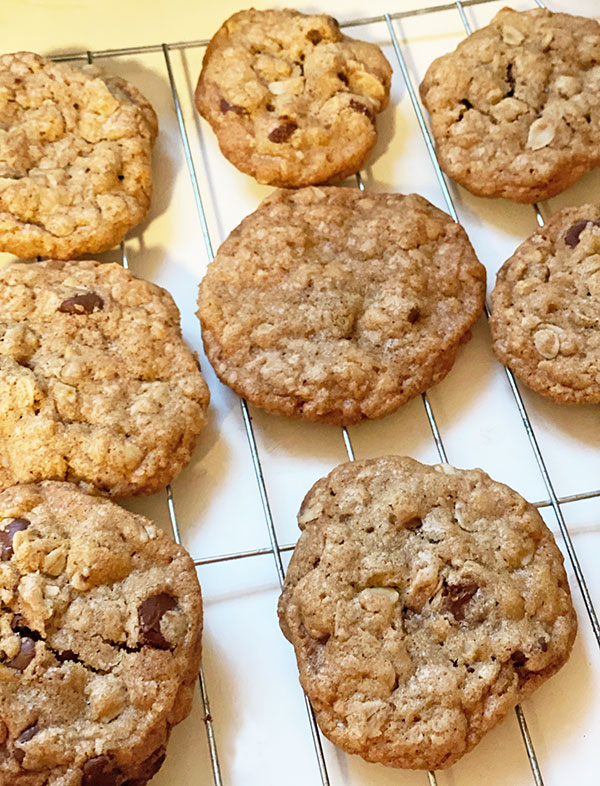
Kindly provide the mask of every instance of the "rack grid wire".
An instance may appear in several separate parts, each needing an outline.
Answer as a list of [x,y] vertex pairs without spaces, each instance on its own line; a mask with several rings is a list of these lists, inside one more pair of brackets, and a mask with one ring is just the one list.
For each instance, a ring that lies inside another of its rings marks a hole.
[[[403,45],[394,25],[404,19],[452,10],[458,13],[466,34],[474,32],[465,12],[468,7],[485,5],[497,0],[455,0],[450,2],[380,15],[354,19],[341,23],[340,27],[357,27],[378,23],[386,25],[392,47],[436,176],[448,213],[458,223],[459,217],[449,185],[437,159],[432,135],[416,92],[403,50]],[[562,506],[574,502],[600,498],[600,488],[569,495],[558,496],[517,383],[511,371],[505,367],[508,384],[547,492],[548,497],[533,503],[536,508],[552,508],[575,576],[596,642],[600,648],[600,624],[580,562],[562,512]],[[170,55],[172,51],[206,47],[210,40],[204,39],[60,54],[52,57],[56,61],[86,61],[91,64],[97,58],[121,57],[149,53],[162,53],[170,88],[181,141],[189,174],[208,260],[213,260],[214,252],[205,209]],[[285,573],[282,555],[293,550],[295,543],[280,545],[275,525],[253,425],[247,402],[240,398],[240,410],[270,543],[269,547],[194,557],[196,567],[272,554],[279,585],[283,585]],[[199,677],[199,685],[214,786],[224,786],[216,736],[211,715],[207,682],[202,668]],[[534,748],[523,710],[519,704],[515,711],[535,786],[544,786],[540,763]],[[306,711],[322,786],[330,786],[330,779],[319,731],[311,705],[305,695]],[[448,457],[434,411],[426,392],[420,395],[440,461],[447,463]],[[182,544],[173,491],[170,485],[166,490],[166,501],[173,537],[178,544]],[[342,426],[341,434],[348,460],[355,461],[355,453],[348,430]],[[129,267],[125,242],[121,242],[121,262],[125,269]],[[544,226],[544,219],[538,204],[533,204],[538,226]],[[436,774],[432,771],[424,773],[430,786],[437,786]],[[356,184],[359,189],[366,190],[361,175],[357,173]],[[543,9],[547,7],[543,0],[531,0]],[[491,311],[486,303],[485,314],[488,319]]]

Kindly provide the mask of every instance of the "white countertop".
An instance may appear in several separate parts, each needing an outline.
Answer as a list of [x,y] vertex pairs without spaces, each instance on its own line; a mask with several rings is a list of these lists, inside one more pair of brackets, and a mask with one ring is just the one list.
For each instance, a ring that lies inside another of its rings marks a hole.
[[[203,355],[195,308],[196,288],[208,260],[162,51],[102,58],[102,66],[129,79],[146,94],[158,112],[161,130],[154,159],[155,195],[149,221],[129,234],[127,252],[132,272],[169,288],[180,307],[185,338],[199,353],[212,396],[211,417],[192,462],[172,486],[182,540],[195,558],[268,547],[268,534],[238,399],[218,382]],[[275,611],[279,587],[272,554],[198,567],[205,598],[204,668],[224,786],[307,786],[321,783],[292,649],[279,632]],[[1,0],[0,9],[1,51],[28,49],[49,54],[209,39],[226,17],[241,8],[230,0],[212,3],[203,0]],[[428,394],[450,461],[460,467],[479,466],[535,502],[549,497],[502,367],[493,358],[486,321],[481,319],[451,374]],[[575,780],[579,786],[598,786],[600,767],[600,655],[569,560],[566,564],[581,627],[569,664],[522,705],[546,786],[560,786]],[[275,525],[282,545],[292,543],[298,537],[294,514],[311,483],[347,457],[340,429],[292,422],[252,410],[253,424]],[[214,246],[270,191],[239,172],[221,156],[213,132],[195,113],[191,98],[205,49],[200,46],[169,52]],[[442,209],[446,207],[392,48],[386,23],[379,22],[344,31],[381,44],[394,69],[391,105],[379,119],[380,138],[370,165],[362,174],[367,189],[420,192]],[[598,406],[561,407],[523,389],[523,398],[558,496],[600,489],[600,422]],[[451,191],[460,218],[489,274],[489,289],[499,266],[536,226],[533,208],[500,200],[483,200],[452,184]],[[516,717],[511,713],[476,749],[448,771],[436,774],[439,786],[528,786],[534,783]],[[420,397],[382,421],[361,424],[348,429],[357,458],[395,452],[433,463],[439,459]],[[158,786],[212,786],[213,780],[199,695],[190,718],[174,730],[165,765],[152,783]],[[433,57],[454,48],[465,33],[455,9],[400,20],[394,24],[416,86]],[[561,505],[593,598],[600,607],[600,498]],[[323,744],[331,786],[427,786],[425,772],[395,771],[345,755],[324,740]],[[341,22],[426,6],[419,0],[330,1],[322,6],[299,2],[298,10],[333,13]],[[566,205],[599,199],[600,169],[541,207],[545,216]],[[166,494],[125,503],[169,528]],[[600,13],[598,0],[551,0],[552,9],[590,15]],[[484,24],[504,3],[493,2],[466,9],[472,27]],[[550,507],[541,510],[552,531],[558,531],[556,518]],[[514,8],[531,8],[534,0],[510,0]],[[258,0],[256,8],[288,5]],[[101,257],[119,259],[118,251]]]

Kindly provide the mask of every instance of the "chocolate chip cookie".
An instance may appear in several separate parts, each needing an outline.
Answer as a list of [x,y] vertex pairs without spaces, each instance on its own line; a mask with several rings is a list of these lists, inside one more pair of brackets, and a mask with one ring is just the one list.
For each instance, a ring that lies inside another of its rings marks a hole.
[[598,319],[600,311],[600,209],[592,204],[564,209],[555,214],[550,221],[522,244],[500,269],[492,296],[493,312],[490,322],[494,351],[500,361],[509,367],[528,386],[559,403],[600,403],[600,325]]
[[508,711],[559,669],[568,658],[577,628],[561,554],[537,510],[507,486],[492,480],[481,470],[458,470],[447,465],[425,466],[409,458],[391,456],[343,464],[315,484],[302,503],[298,519],[302,533],[292,557],[279,603],[280,627],[294,646],[302,683],[324,734],[344,750],[393,767],[435,769],[450,766],[475,745]]
[[195,357],[182,340],[177,307],[166,290],[137,278],[119,265],[88,261],[16,263],[0,272],[0,487],[46,479],[85,482],[113,496],[154,493],[169,483],[188,461],[204,422],[209,395]]
[[540,8],[519,12],[504,7],[489,25],[467,37],[454,52],[436,59],[428,70],[421,86],[421,96],[430,113],[439,161],[445,172],[475,194],[490,197],[504,197],[519,202],[530,203],[556,195],[600,163],[600,24],[593,19],[552,12]]
[[128,230],[144,219],[150,205],[152,188],[151,149],[158,129],[155,111],[137,89],[118,77],[105,75],[95,66],[76,67],[67,63],[57,63],[29,52],[0,55],[0,250],[22,257],[44,256],[65,259],[102,251],[119,243]]
[[205,350],[219,378],[241,396],[265,410],[317,422],[346,424],[386,415],[444,377],[451,369],[460,345],[470,337],[469,330],[482,311],[485,291],[485,271],[477,260],[463,228],[420,196],[370,193],[343,187],[311,188],[275,192],[231,233],[219,250],[200,287],[199,313]]
[[305,15],[293,10],[250,10],[235,14],[226,21],[211,41],[206,52],[196,91],[196,104],[200,113],[213,127],[223,154],[239,169],[261,182],[279,186],[295,186],[339,181],[361,169],[376,142],[375,116],[387,106],[391,79],[391,68],[378,46],[343,36],[336,20],[327,15]]
[[11,487],[0,495],[0,784],[20,786],[143,786],[161,766],[171,728],[188,714],[200,662],[202,615],[201,596],[194,565],[188,554],[145,517],[128,512],[105,498],[89,496],[70,483],[47,482]]

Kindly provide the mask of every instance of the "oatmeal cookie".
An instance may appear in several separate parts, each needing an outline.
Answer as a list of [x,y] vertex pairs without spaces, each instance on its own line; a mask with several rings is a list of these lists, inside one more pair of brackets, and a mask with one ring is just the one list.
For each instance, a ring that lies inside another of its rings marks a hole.
[[600,25],[593,19],[552,12],[540,8],[519,12],[504,7],[489,25],[468,36],[454,51],[435,60],[428,70],[421,86],[421,96],[430,114],[440,164],[447,174],[475,194],[490,197],[505,197],[517,202],[529,203],[548,198],[563,191],[583,174],[600,163]]
[[205,350],[219,378],[241,396],[266,410],[318,422],[345,424],[386,415],[444,377],[452,367],[460,345],[470,337],[469,330],[484,308],[485,272],[477,260],[464,230],[420,196],[368,193],[343,187],[311,188],[275,192],[231,233],[210,265],[200,288],[199,313]]
[[255,177],[259,182],[280,186],[296,186],[339,181],[359,170],[368,157],[376,142],[375,116],[387,106],[391,79],[391,68],[378,46],[343,36],[336,20],[327,15],[305,15],[293,10],[251,10],[237,13],[225,22],[212,39],[206,52],[196,91],[196,104],[200,113],[213,127],[223,154],[240,170]]
[[128,230],[143,220],[149,208],[152,190],[151,149],[158,130],[155,111],[137,89],[118,77],[105,75],[95,66],[76,67],[66,63],[57,63],[33,53],[20,52],[0,56],[0,250],[22,257],[44,256],[65,259],[102,251],[119,243]]
[[143,516],[130,513],[104,498],[88,496],[71,483],[49,482],[11,487],[0,495],[0,784],[16,786],[143,786],[162,765],[171,728],[188,714],[200,662],[202,615],[201,596],[194,565],[186,551]]
[[599,403],[600,396],[600,209],[592,204],[564,209],[555,214],[550,221],[522,244],[500,269],[492,296],[493,313],[490,322],[494,351],[500,361],[511,369],[528,386],[560,403]]
[[508,487],[492,480],[481,470],[457,470],[447,465],[425,466],[409,458],[391,456],[343,464],[313,486],[302,503],[298,519],[302,533],[292,557],[279,603],[280,627],[295,649],[301,680],[324,735],[345,750],[393,767],[436,769],[450,766],[473,747],[507,712],[560,668],[568,658],[576,632],[576,621],[560,551],[536,509]]
[[169,483],[188,461],[205,418],[209,395],[195,357],[182,340],[177,307],[166,290],[137,278],[117,264],[88,261],[16,263],[0,272],[0,487],[46,479],[86,482],[113,496],[154,493]]

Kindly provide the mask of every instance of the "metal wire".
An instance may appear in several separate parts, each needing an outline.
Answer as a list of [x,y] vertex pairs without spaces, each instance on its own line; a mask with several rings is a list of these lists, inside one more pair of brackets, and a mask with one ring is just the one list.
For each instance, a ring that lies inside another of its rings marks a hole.
[[[458,216],[446,181],[436,156],[433,140],[430,134],[422,111],[397,37],[390,16],[386,14],[386,21],[396,56],[414,109],[431,159],[436,171],[441,189],[449,211],[453,219],[458,223]],[[544,786],[539,765],[522,709],[518,704],[515,710],[536,786]],[[422,393],[422,397],[432,432],[441,461],[447,462],[447,457],[435,417],[426,393]],[[456,7],[459,12],[467,33],[472,32],[460,0],[456,0]]]
[[537,786],[544,786],[542,775],[526,721],[523,711],[520,705],[515,706],[515,712],[531,767],[534,781]]
[[[199,683],[204,719],[215,786],[223,786],[220,769],[215,735],[211,716],[210,707],[203,666],[201,666],[199,674]],[[176,543],[181,545],[181,538],[174,505],[172,490],[169,483],[166,490],[168,508],[173,537]],[[120,243],[121,255],[121,263],[124,269],[130,269],[124,240]],[[89,65],[93,64],[93,53],[87,49],[86,58]]]
[[[509,368],[504,367],[510,387],[537,463],[550,497],[550,501],[574,571],[590,621],[597,642],[600,647],[600,623],[573,543],[561,510],[559,502],[538,442],[513,373]],[[456,5],[459,11],[467,34],[472,33],[471,28],[461,7],[461,0],[456,0]],[[534,202],[533,207],[537,222],[540,227],[544,227],[544,220],[538,204]],[[485,309],[486,317],[490,318],[490,311],[486,305]],[[540,7],[546,8],[541,0],[535,0]],[[430,136],[429,131],[425,125],[428,138]]]
[[[471,29],[465,13],[465,7],[482,5],[495,0],[457,0],[448,3],[343,22],[342,28],[385,22],[411,101],[449,212],[454,220],[458,220],[449,186],[437,160],[434,145],[416,94],[392,21],[452,9],[458,10],[465,30],[470,33]],[[170,51],[206,46],[209,40],[194,40],[161,44],[80,52],[55,56],[55,61],[84,60],[91,64],[94,58],[114,57],[157,52],[162,52],[166,66],[181,138],[208,257],[212,259],[213,249],[199,185],[169,54]],[[507,368],[508,380],[550,498],[536,503],[536,507],[553,507],[597,640],[600,645],[600,627],[579,562],[561,511],[561,504],[600,497],[600,489],[562,497],[557,497],[514,377]],[[295,544],[279,545],[249,410],[246,401],[240,400],[241,410],[271,546],[262,548],[199,558],[193,561],[198,566],[269,554],[273,556],[280,586],[284,578],[282,554],[293,550]],[[203,711],[215,786],[223,785],[204,672],[200,671],[199,680]],[[543,786],[542,776],[522,709],[518,705],[515,710],[531,766],[536,786]],[[329,778],[318,729],[310,703],[305,699],[322,785],[329,786]],[[440,460],[446,463],[447,455],[427,393],[422,393],[422,399]],[[166,490],[169,515],[175,542],[182,543],[171,486]],[[342,436],[349,460],[356,460],[348,429],[342,426]],[[122,265],[129,268],[125,244],[121,243]],[[539,226],[544,226],[544,220],[537,203],[534,207]],[[427,772],[430,786],[437,786],[435,773]],[[357,185],[361,190],[365,189],[361,176],[356,174]],[[541,8],[546,7],[542,0],[534,0]]]
[[[255,556],[260,556],[273,553],[271,547],[260,548],[218,555],[213,555],[195,559],[194,561],[197,566],[235,560]],[[562,497],[558,499],[560,505],[592,499],[600,498],[600,490],[595,490],[591,491],[579,493]],[[347,453],[350,460],[355,460],[354,452],[345,427],[343,427],[342,432]],[[553,505],[552,500],[544,500],[531,503],[534,507],[538,508],[550,507]],[[279,546],[279,551],[282,552],[292,551],[296,544],[292,543]],[[436,444],[440,457],[445,454],[441,439]],[[439,435],[439,431],[431,429],[435,440],[435,432]],[[429,423],[435,422],[432,411],[432,421]]]
[[[541,452],[528,414],[510,368],[505,368],[511,390],[520,415],[539,469],[547,489],[552,507],[571,562],[591,625],[598,644],[600,647],[600,625],[579,560],[566,524],[548,471]],[[454,220],[458,222],[458,216],[447,183],[436,156],[432,136],[427,126],[423,111],[417,98],[390,15],[386,14],[386,21],[393,45],[417,119],[441,188],[448,211]],[[541,213],[536,205],[536,214],[543,223]],[[490,315],[486,306],[486,316]],[[463,6],[467,4],[463,1]]]
[[545,222],[544,221],[542,214],[539,207],[537,203],[533,203],[533,207],[536,217],[537,222],[540,227],[543,227]]
[[122,265],[125,269],[129,269],[129,264],[126,251],[125,243],[123,240],[120,245],[121,251]]
[[[201,698],[203,709],[203,720],[204,720],[214,781],[215,786],[223,786],[215,735],[210,708],[209,700],[203,666],[201,666],[199,677],[199,683]],[[182,545],[181,536],[176,514],[172,489],[169,483],[166,489],[167,504],[173,537],[177,544]]]
[[350,461],[355,461],[355,456],[354,451],[352,446],[349,434],[345,425],[342,429],[342,434],[348,457]]
[[[51,59],[57,62],[89,59],[89,57],[99,58],[118,57],[161,52],[165,47],[169,50],[181,50],[204,47],[209,44],[210,39],[196,39],[192,40],[125,47],[88,51],[79,51],[52,55]],[[455,8],[454,1],[442,4],[391,13],[390,17],[395,20],[405,18],[425,15]],[[381,15],[371,17],[367,17],[340,22],[340,28],[364,26],[385,21],[385,17]],[[495,2],[497,0],[463,0],[463,6],[475,6]],[[542,5],[538,0],[538,4]]]
[[[205,726],[215,786],[223,786],[214,729],[210,710],[210,706],[203,666],[201,666],[198,678],[203,709],[203,718]],[[180,532],[175,509],[171,485],[169,484],[166,489],[168,511],[174,540],[177,544],[182,545]],[[123,240],[120,245],[121,253],[121,264],[126,269],[130,269],[125,244]],[[93,63],[92,53],[88,50],[85,54],[89,65]]]
[[459,0],[455,0],[455,4],[461,18],[462,23],[468,35],[472,32],[472,31],[464,10],[463,3]]
[[439,429],[430,403],[427,394],[422,392],[422,398],[432,433],[440,459],[444,463],[448,463],[447,455],[443,443]]
[[[268,551],[273,555],[279,583],[282,587],[285,575],[277,534],[271,510],[265,481],[248,406],[244,399],[240,399],[241,411],[266,523],[271,547]],[[189,139],[182,111],[177,88],[171,65],[168,46],[163,44],[162,49],[166,65],[181,138],[185,154],[203,234],[206,251],[210,261],[214,257],[214,253],[196,171],[189,143]],[[331,786],[316,719],[308,698],[304,696],[322,786]]]

